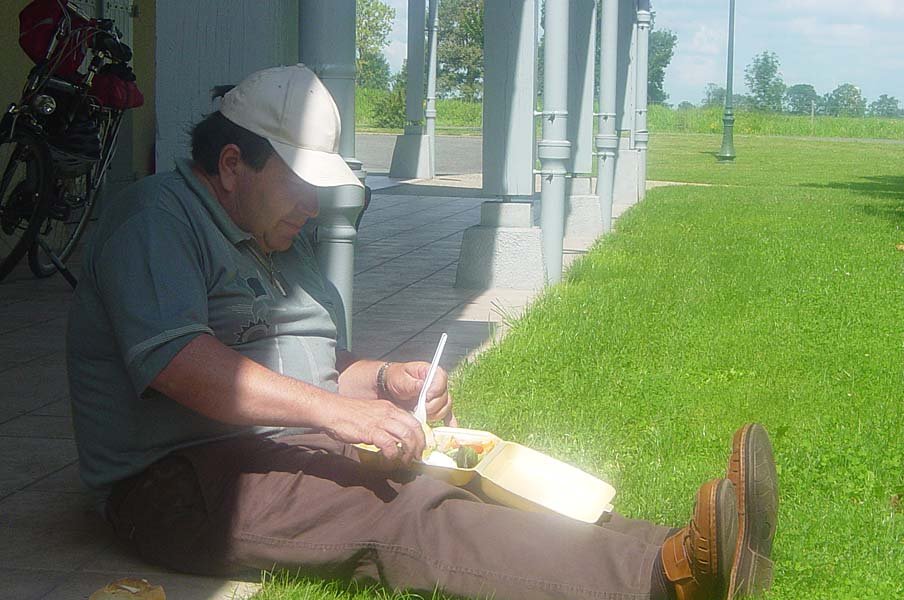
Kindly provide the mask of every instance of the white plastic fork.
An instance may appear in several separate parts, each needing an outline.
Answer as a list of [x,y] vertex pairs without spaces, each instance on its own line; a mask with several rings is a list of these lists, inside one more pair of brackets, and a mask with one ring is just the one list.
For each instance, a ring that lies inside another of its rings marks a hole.
[[426,397],[435,375],[448,335],[444,332],[441,336],[439,343],[419,395],[417,404],[414,411],[414,416],[422,423],[426,423]]

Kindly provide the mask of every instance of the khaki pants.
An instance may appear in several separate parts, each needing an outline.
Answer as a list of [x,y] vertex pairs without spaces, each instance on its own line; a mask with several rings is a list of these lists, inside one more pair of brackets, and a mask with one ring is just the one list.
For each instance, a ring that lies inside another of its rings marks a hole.
[[654,561],[670,529],[614,515],[601,525],[586,525],[558,515],[529,513],[483,502],[473,493],[426,477],[375,472],[359,465],[348,447],[319,433],[272,438],[243,437],[197,446],[173,453],[137,476],[116,485],[108,503],[108,516],[119,536],[130,541],[145,560],[179,571],[224,575],[249,569],[292,568],[314,576],[381,582],[390,588],[430,592],[435,588],[460,596],[519,599],[578,598],[634,599],[649,598]]

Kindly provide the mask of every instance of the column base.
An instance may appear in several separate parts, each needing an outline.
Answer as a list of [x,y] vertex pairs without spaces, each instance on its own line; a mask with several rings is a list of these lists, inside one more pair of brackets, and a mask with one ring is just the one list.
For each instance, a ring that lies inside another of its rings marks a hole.
[[613,204],[635,204],[642,196],[639,182],[640,152],[631,148],[630,139],[623,136],[620,140],[615,169],[615,182],[613,198]]
[[396,137],[389,175],[391,178],[404,179],[429,179],[434,177],[432,163],[430,137],[422,134],[405,134]]
[[569,196],[566,200],[565,233],[564,237],[569,240],[584,240],[590,242],[603,234],[602,215],[598,195],[582,194]]
[[481,224],[466,229],[463,236],[455,284],[457,288],[476,289],[503,288],[533,290],[541,289],[547,281],[542,252],[542,238],[540,228],[532,226],[532,202],[485,202],[481,208]]

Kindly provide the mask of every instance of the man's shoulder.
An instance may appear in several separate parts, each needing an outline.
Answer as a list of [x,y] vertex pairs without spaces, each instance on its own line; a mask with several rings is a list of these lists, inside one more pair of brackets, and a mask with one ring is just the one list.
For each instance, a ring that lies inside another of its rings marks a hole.
[[178,213],[191,212],[192,208],[198,205],[198,200],[195,193],[186,182],[180,173],[176,171],[169,171],[148,176],[137,181],[118,194],[114,202],[135,210],[155,208]]
[[119,192],[111,198],[101,217],[100,229],[111,233],[122,225],[139,217],[145,220],[155,220],[178,221],[192,228],[203,213],[203,209],[196,194],[177,170],[147,176],[133,183]]
[[149,229],[181,227],[195,232],[199,232],[199,223],[203,218],[203,210],[194,192],[177,170],[147,176],[131,184],[109,199],[101,214],[91,246],[93,251],[100,251],[113,236],[131,235],[135,227]]

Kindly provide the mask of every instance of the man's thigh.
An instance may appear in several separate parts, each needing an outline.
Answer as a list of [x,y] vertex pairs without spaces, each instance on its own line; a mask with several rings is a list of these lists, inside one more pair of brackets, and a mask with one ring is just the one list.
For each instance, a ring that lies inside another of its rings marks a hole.
[[123,490],[118,489],[111,518],[119,535],[132,541],[143,558],[178,570],[207,573],[231,573],[246,567],[305,566],[321,575],[348,576],[356,554],[373,539],[393,537],[399,520],[417,504],[453,498],[478,501],[470,492],[400,472],[391,473],[372,470],[360,465],[349,447],[322,434],[304,434],[273,439],[254,437],[237,438],[183,449],[155,464]]

